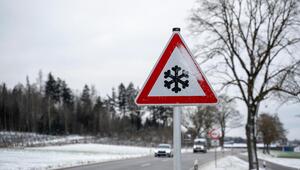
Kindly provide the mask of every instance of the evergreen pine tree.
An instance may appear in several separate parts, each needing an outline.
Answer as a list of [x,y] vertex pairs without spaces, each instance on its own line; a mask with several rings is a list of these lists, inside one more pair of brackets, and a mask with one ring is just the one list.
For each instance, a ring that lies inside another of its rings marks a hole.
[[136,130],[139,130],[141,127],[141,115],[140,108],[136,105],[135,100],[136,97],[138,92],[134,87],[133,83],[131,82],[128,86],[126,90],[126,96],[127,102],[126,100],[128,111],[129,111],[132,125],[135,126]]
[[126,89],[123,83],[121,83],[118,88],[118,106],[119,110],[121,113],[124,119],[126,115],[125,116],[126,112],[126,104],[127,106],[126,100],[127,102],[126,95]]
[[64,130],[67,135],[69,132],[69,127],[73,127],[69,124],[74,122],[70,122],[70,118],[72,111],[73,113],[74,102],[74,98],[71,90],[67,85],[65,81],[62,81],[60,86],[61,88],[61,92],[62,106],[63,107],[62,109],[64,117],[63,116],[64,122]]
[[89,122],[93,119],[92,116],[92,104],[89,86],[85,85],[80,99],[81,100],[82,112],[80,113],[81,115],[81,122],[83,125],[85,130],[90,132],[92,131],[92,127],[91,126],[92,122]]
[[47,108],[47,112],[48,128],[48,132],[50,133],[54,132],[52,128],[52,122],[55,122],[56,126],[59,124],[59,116],[57,112],[57,110],[55,110],[54,104],[59,103],[60,101],[60,84],[61,80],[59,78],[57,82],[51,73],[49,73],[48,76],[48,80],[46,81],[45,92],[45,96],[48,107]]

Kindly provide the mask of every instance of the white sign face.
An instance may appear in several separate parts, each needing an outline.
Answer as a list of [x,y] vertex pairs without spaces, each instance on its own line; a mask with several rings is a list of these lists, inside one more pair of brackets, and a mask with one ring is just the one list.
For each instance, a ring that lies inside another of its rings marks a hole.
[[219,146],[219,140],[215,139],[211,141],[211,145],[214,146]]
[[179,33],[180,32],[174,32],[170,40],[155,66],[154,67],[147,80],[137,97],[135,101],[137,105],[191,105],[212,104],[216,104],[218,100],[213,90],[210,86],[205,76],[200,69],[197,62],[192,55],[183,41]]
[[[170,57],[167,63],[164,67],[153,87],[149,94],[149,96],[205,96],[205,94],[202,89],[199,85],[197,78],[202,77],[199,73],[192,60],[190,60],[187,52],[185,48],[179,46],[175,48]],[[170,81],[170,83],[173,83],[171,77],[176,75],[174,74],[178,74],[178,76],[182,76],[181,81],[182,79],[182,82],[178,82],[179,90],[181,91],[175,91],[166,87],[166,81]],[[188,76],[184,77],[185,72]],[[185,81],[187,81],[186,85]]]

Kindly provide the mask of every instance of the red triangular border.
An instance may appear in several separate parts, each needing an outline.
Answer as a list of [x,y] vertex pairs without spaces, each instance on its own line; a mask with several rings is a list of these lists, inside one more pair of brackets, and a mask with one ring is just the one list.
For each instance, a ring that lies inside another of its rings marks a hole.
[[[218,102],[217,98],[205,77],[198,66],[197,62],[194,60],[193,56],[183,41],[179,33],[178,32],[174,32],[168,44],[155,66],[139,94],[136,99],[136,104],[139,105],[189,105],[210,104],[214,104]],[[205,94],[205,96],[149,96],[149,94],[160,74],[170,57],[175,47],[179,47],[180,45],[184,47],[189,54],[197,69],[202,77],[202,81],[197,81]]]

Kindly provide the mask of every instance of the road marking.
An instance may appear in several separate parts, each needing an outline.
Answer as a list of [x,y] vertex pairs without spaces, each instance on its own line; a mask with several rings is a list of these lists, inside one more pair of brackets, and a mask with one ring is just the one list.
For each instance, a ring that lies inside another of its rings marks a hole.
[[147,164],[142,164],[141,167],[146,167],[152,165],[149,163],[145,163]]
[[169,160],[167,159],[163,159],[162,162],[167,162]]

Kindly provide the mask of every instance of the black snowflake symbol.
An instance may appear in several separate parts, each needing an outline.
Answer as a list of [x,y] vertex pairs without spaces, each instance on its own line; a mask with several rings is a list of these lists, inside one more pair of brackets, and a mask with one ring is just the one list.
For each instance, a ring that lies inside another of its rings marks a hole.
[[[177,65],[175,65],[175,66],[165,72],[164,73],[164,78],[166,79],[171,78],[171,80],[165,80],[164,82],[164,86],[169,89],[170,89],[172,84],[174,83],[174,87],[171,90],[175,92],[176,93],[177,93],[182,90],[181,89],[179,86],[180,83],[183,89],[184,89],[189,86],[189,81],[187,80],[183,81],[182,78],[189,78],[188,71],[182,70],[181,74],[179,76],[179,73],[181,69],[182,68]],[[172,70],[174,73],[174,75],[171,74],[171,70]]]

